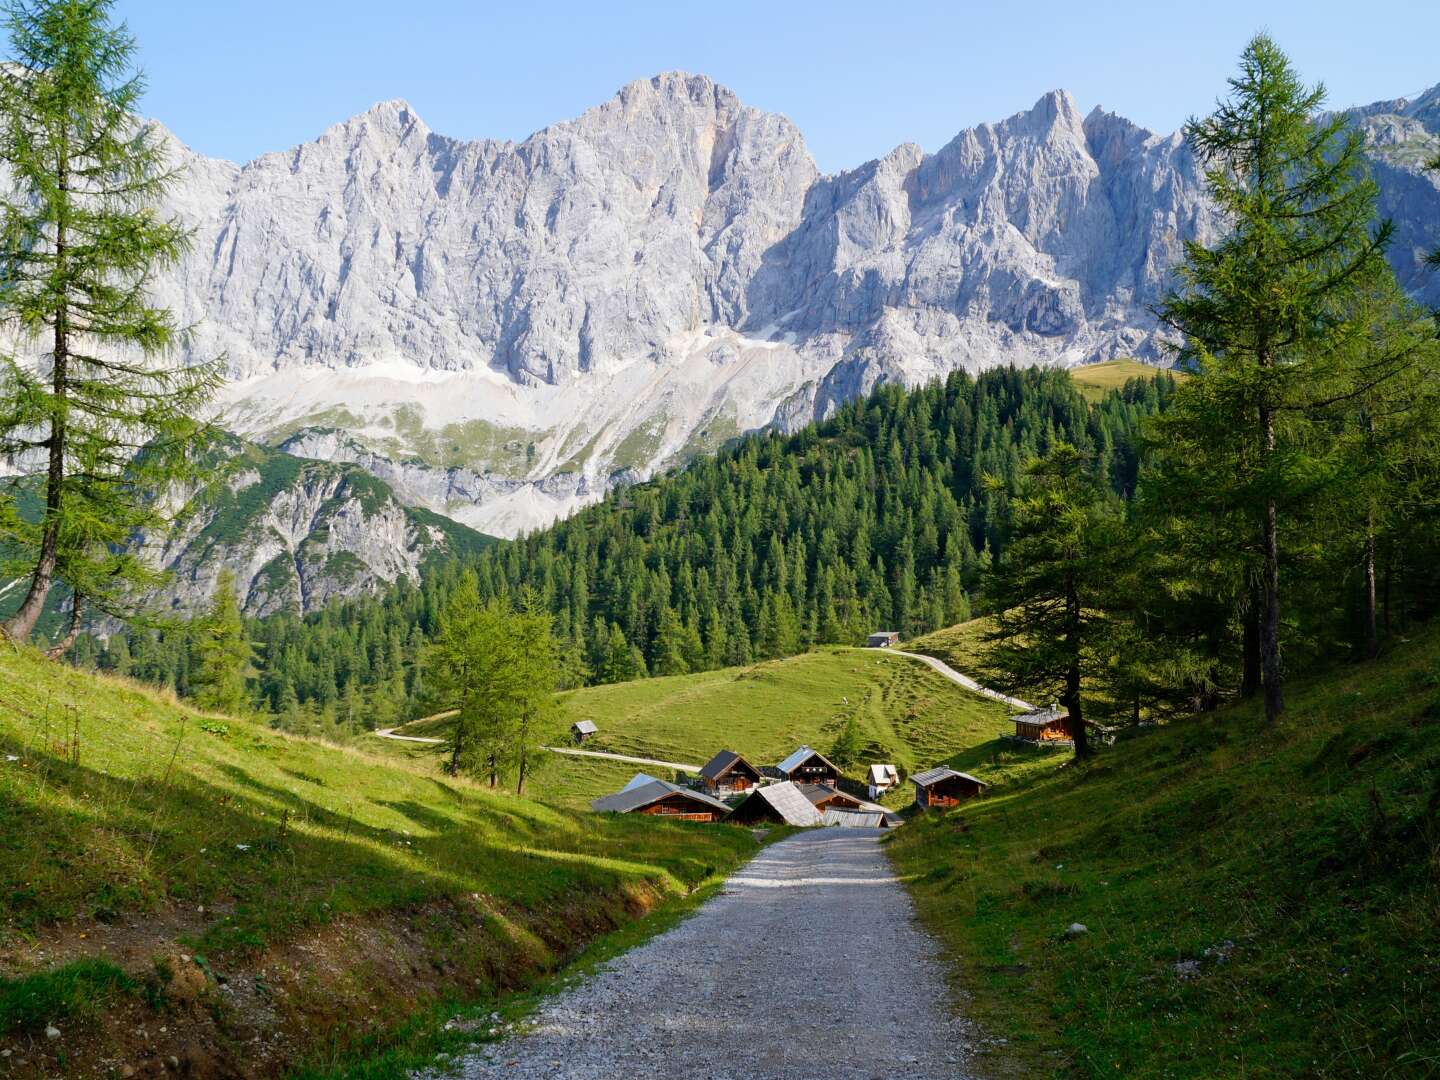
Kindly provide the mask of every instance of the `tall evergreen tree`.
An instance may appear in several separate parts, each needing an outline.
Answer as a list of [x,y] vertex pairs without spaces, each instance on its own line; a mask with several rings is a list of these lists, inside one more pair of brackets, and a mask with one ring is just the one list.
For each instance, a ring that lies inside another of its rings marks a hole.
[[179,334],[170,313],[148,299],[154,272],[174,263],[187,241],[179,222],[162,220],[154,211],[155,200],[175,181],[157,132],[135,118],[144,83],[132,67],[136,43],[124,27],[112,24],[110,0],[19,0],[6,10],[11,55],[0,71],[0,155],[7,167],[10,191],[0,202],[0,315],[43,355],[8,357],[0,371],[0,455],[36,464],[42,509],[36,520],[8,508],[0,526],[28,557],[29,588],[3,629],[14,640],[30,636],[57,576],[70,585],[76,619],[84,601],[113,613],[123,610],[131,586],[146,578],[143,566],[122,547],[137,528],[157,522],[159,504],[150,496],[191,471],[199,417],[220,379],[218,365],[182,366],[163,359]]
[[[1385,268],[1383,253],[1391,232],[1388,223],[1375,226],[1376,187],[1364,168],[1362,135],[1343,116],[1319,117],[1325,90],[1306,87],[1275,42],[1262,33],[1247,45],[1229,95],[1210,117],[1186,124],[1187,141],[1207,166],[1207,185],[1231,228],[1213,248],[1189,242],[1179,289],[1164,300],[1162,317],[1185,336],[1184,357],[1238,432],[1234,439],[1216,430],[1217,445],[1230,449],[1240,465],[1229,486],[1230,511],[1252,521],[1260,578],[1255,588],[1259,666],[1267,714],[1273,721],[1283,710],[1281,643],[1281,517],[1310,492],[1303,423],[1313,409],[1356,390],[1334,366],[1334,338],[1356,293]],[[1182,387],[1180,409],[1190,400]]]
[[195,626],[195,646],[198,657],[194,679],[194,698],[199,707],[237,715],[248,707],[250,698],[247,682],[255,673],[252,665],[254,653],[237,601],[234,575],[226,569],[218,576],[209,611]]

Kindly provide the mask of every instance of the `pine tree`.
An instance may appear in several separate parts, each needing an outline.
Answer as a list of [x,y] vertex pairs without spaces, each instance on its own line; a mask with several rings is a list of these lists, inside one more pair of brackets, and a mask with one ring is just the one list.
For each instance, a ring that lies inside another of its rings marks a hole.
[[178,366],[162,360],[179,335],[169,312],[150,303],[148,291],[155,272],[175,263],[187,240],[182,227],[155,214],[154,202],[174,181],[158,133],[135,118],[144,82],[131,68],[136,44],[124,27],[112,25],[110,0],[20,0],[6,11],[11,57],[0,71],[0,158],[6,162],[9,191],[0,204],[0,316],[13,324],[25,346],[43,346],[43,354],[8,358],[0,368],[0,456],[45,464],[34,480],[44,509],[37,520],[24,519],[9,505],[0,516],[0,533],[29,555],[27,594],[2,629],[12,640],[29,638],[57,578],[72,591],[72,627],[87,602],[110,614],[123,614],[135,587],[152,578],[125,546],[137,529],[159,523],[160,503],[149,496],[193,473],[200,414],[219,382],[219,365]]
[[[1215,429],[1216,446],[1226,446],[1239,465],[1228,488],[1232,512],[1252,522],[1260,575],[1255,589],[1259,664],[1267,714],[1273,722],[1283,710],[1281,647],[1281,518],[1310,492],[1303,426],[1313,408],[1352,391],[1332,366],[1334,337],[1357,290],[1383,270],[1390,225],[1374,226],[1376,187],[1365,171],[1362,134],[1343,116],[1318,117],[1325,91],[1305,86],[1275,42],[1262,33],[1242,53],[1239,75],[1230,80],[1231,94],[1210,117],[1186,124],[1187,141],[1207,166],[1207,186],[1232,228],[1214,248],[1187,243],[1180,288],[1165,299],[1162,317],[1185,336],[1183,355],[1209,394],[1237,435]],[[1191,400],[1188,386],[1178,395],[1177,409]]]
[[531,587],[522,592],[520,610],[510,621],[513,627],[515,666],[515,706],[514,740],[510,755],[515,765],[517,795],[524,795],[526,782],[534,771],[538,749],[555,738],[560,726],[561,711],[556,695],[560,674],[559,654],[552,627],[552,618],[540,593]]
[[1112,633],[1105,615],[1110,587],[1122,558],[1123,523],[1117,503],[1100,490],[1089,463],[1076,448],[1061,442],[1030,467],[1022,496],[1013,503],[1012,531],[1005,556],[986,581],[986,595],[995,612],[995,630],[987,636],[985,664],[996,683],[1016,691],[1054,695],[1069,712],[1076,758],[1090,753],[1082,698],[1087,682],[1103,673],[1109,655],[1105,647]]
[[198,661],[194,683],[194,699],[201,708],[238,715],[248,707],[250,697],[246,683],[255,673],[252,665],[254,654],[238,604],[233,573],[225,569],[218,575],[209,612],[198,622],[194,629]]

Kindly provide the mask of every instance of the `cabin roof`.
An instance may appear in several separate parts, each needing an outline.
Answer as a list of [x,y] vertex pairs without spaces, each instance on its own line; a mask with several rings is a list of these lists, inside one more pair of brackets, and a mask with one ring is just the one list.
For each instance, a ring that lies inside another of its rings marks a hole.
[[1025,713],[1019,714],[1014,717],[1014,721],[1032,724],[1048,724],[1068,717],[1068,710],[1057,707],[1038,709]]
[[795,769],[812,757],[817,757],[838,774],[840,772],[839,768],[817,751],[807,745],[803,745],[793,752],[776,766],[776,770],[782,774],[787,776]]
[[695,791],[669,782],[651,778],[649,782],[627,787],[619,792],[596,799],[591,804],[592,809],[598,812],[628,813],[652,805],[673,794],[679,794],[690,800],[700,803],[708,808],[728,814],[731,809],[727,804],[704,793]]
[[786,781],[755,789],[743,802],[747,802],[751,799],[762,799],[774,809],[785,823],[798,826],[808,826],[821,824],[820,814],[794,783]]
[[842,801],[854,807],[860,807],[864,801],[827,785],[815,784],[796,781],[793,785],[813,804],[817,804],[823,801]]
[[898,770],[894,764],[871,764],[868,771],[869,781],[873,784],[890,782],[891,783],[898,782]]
[[953,778],[962,778],[977,784],[982,787],[989,787],[987,783],[969,774],[941,766],[911,775],[910,780],[918,787],[928,787],[945,780]]
[[656,782],[658,778],[642,772],[637,772],[621,791],[624,792],[643,786],[649,783]]
[[886,814],[882,812],[829,808],[823,812],[822,823],[827,826],[878,828],[888,827],[890,823]]
[[713,757],[700,771],[699,775],[704,778],[712,780],[718,780],[741,763],[756,776],[760,775],[759,771],[737,752],[726,750],[722,750]]
[[594,721],[590,720],[579,720],[572,724],[572,730],[583,734],[592,734],[597,733],[598,729]]

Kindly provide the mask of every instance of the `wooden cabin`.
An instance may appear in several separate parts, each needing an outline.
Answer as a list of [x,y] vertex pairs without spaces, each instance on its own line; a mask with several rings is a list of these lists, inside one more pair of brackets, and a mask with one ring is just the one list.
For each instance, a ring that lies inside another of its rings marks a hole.
[[821,813],[830,808],[843,809],[858,809],[865,805],[863,800],[827,785],[811,783],[796,783],[796,787],[811,803]]
[[723,802],[709,795],[638,773],[630,784],[617,793],[594,800],[591,804],[593,811],[605,813],[635,813],[702,822],[717,822],[729,816],[730,808]]
[[762,823],[788,824],[798,826],[815,826],[822,823],[822,815],[800,789],[798,785],[787,781],[756,788],[741,802],[734,809],[730,817],[731,821],[749,824]]
[[868,794],[871,800],[877,799],[897,786],[899,782],[898,768],[892,764],[873,764],[868,768],[867,782]]
[[699,776],[707,791],[713,794],[731,794],[747,792],[759,784],[762,772],[736,752],[724,750],[715,755],[700,771]]
[[836,787],[841,776],[839,768],[817,751],[807,746],[802,746],[795,751],[775,767],[775,773],[780,779],[799,783],[822,784],[832,787]]
[[911,776],[910,780],[915,786],[915,805],[925,809],[954,807],[963,801],[981,795],[988,784],[968,774],[945,767],[938,767]]
[[571,725],[571,733],[574,743],[578,745],[593,737],[599,731],[597,726],[592,720],[579,720]]
[[1053,705],[1047,709],[1039,709],[1015,716],[1015,737],[1036,743],[1063,742],[1073,742],[1073,732],[1068,711]]
[[897,646],[900,641],[900,633],[893,631],[879,631],[868,635],[867,642],[867,648],[887,648]]

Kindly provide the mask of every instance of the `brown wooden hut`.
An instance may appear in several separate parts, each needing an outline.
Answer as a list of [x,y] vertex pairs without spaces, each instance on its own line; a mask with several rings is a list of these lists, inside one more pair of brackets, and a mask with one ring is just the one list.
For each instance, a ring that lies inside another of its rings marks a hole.
[[692,790],[638,773],[630,784],[619,792],[595,800],[590,804],[595,812],[638,813],[693,821],[710,822],[719,821],[729,816],[730,808],[724,803],[702,792]]
[[1047,709],[1038,709],[1031,712],[1014,716],[1015,737],[1038,743],[1073,741],[1073,731],[1068,711],[1053,705]]
[[947,808],[955,806],[967,799],[980,795],[988,784],[968,774],[945,767],[939,767],[912,775],[910,779],[916,789],[915,804],[922,808]]
[[713,794],[733,794],[749,791],[760,782],[762,772],[736,752],[724,750],[715,755],[700,771],[699,775],[707,791]]
[[822,784],[836,788],[841,777],[839,768],[817,751],[807,746],[800,747],[775,767],[775,772],[781,779],[799,783]]

